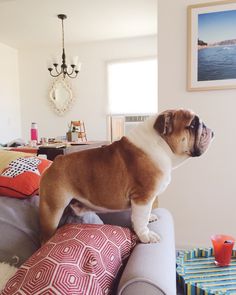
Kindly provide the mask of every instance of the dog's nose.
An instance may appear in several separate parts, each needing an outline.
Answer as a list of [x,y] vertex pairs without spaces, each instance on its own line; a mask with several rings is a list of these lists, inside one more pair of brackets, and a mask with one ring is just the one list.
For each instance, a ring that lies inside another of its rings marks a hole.
[[[202,122],[202,126],[204,129],[207,128],[207,127],[204,122]],[[214,136],[214,133],[211,129],[211,138],[215,137]],[[209,128],[208,127],[208,129],[209,129]]]

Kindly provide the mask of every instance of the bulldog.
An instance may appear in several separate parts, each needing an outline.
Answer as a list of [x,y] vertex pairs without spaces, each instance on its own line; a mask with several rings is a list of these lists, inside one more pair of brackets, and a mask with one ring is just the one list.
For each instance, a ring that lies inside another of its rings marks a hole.
[[42,243],[48,240],[56,230],[64,210],[73,199],[79,201],[76,211],[80,208],[82,212],[89,210],[99,212],[123,210],[131,208],[131,219],[133,228],[142,243],[157,243],[160,239],[159,235],[149,230],[148,225],[153,203],[158,195],[164,191],[170,182],[172,169],[178,166],[190,157],[199,157],[206,151],[213,137],[213,131],[205,125],[198,116],[191,111],[182,109],[177,110],[168,110],[150,118],[136,127],[127,135],[109,145],[98,148],[81,151],[62,156],[58,156],[41,177],[40,186],[40,202],[39,209]]

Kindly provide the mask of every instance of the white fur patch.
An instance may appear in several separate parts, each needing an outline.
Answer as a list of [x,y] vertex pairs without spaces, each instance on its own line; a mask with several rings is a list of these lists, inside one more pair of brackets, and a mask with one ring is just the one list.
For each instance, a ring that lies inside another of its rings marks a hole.
[[132,199],[131,204],[132,211],[131,215],[131,219],[134,231],[138,236],[141,242],[144,243],[156,243],[160,241],[160,236],[156,233],[152,231],[150,231],[148,227],[149,219],[151,214],[152,206],[152,202],[150,202],[144,205],[135,204],[135,203]]
[[177,167],[185,161],[188,157],[187,155],[181,156],[174,154],[169,146],[166,142],[157,132],[154,128],[154,125],[158,116],[157,115],[151,117],[131,130],[129,134],[126,137],[135,145],[140,148],[149,155],[152,159],[157,165],[164,173],[169,174],[171,170]]

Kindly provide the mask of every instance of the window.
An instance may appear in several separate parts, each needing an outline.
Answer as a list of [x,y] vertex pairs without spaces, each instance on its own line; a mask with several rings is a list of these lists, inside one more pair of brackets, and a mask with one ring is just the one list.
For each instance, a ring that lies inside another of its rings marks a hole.
[[109,111],[110,114],[151,114],[157,112],[157,61],[156,57],[151,59],[138,60],[123,62],[108,63],[108,89]]

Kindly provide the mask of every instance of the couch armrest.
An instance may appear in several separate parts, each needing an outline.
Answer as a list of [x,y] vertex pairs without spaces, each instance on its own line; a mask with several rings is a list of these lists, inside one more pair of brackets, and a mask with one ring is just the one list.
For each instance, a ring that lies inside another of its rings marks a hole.
[[150,229],[158,233],[161,237],[160,243],[152,244],[138,244],[134,249],[128,261],[120,280],[118,288],[118,295],[133,295],[140,294],[157,295],[159,294],[176,295],[176,267],[175,244],[173,218],[167,209],[159,208],[152,211],[158,216],[159,220],[148,225]]

